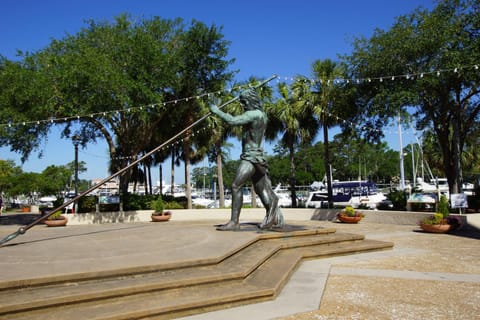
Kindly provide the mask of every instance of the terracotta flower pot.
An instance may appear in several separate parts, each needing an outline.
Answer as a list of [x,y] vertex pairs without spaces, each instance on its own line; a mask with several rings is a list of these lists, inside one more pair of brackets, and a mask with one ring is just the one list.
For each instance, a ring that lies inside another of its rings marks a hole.
[[49,220],[50,219],[44,220],[44,223],[49,227],[55,227],[62,226],[66,226],[67,222],[68,222],[68,218],[62,215],[62,216],[59,217],[55,219]]
[[425,224],[421,223],[420,225],[421,229],[427,232],[436,233],[445,233],[449,232],[452,228],[452,225],[448,224]]
[[164,214],[157,214],[155,213],[151,215],[151,218],[152,222],[162,222],[169,221],[171,217],[171,213],[170,211],[166,211],[162,213]]
[[362,218],[363,217],[359,215],[357,216],[348,216],[343,214],[339,214],[337,217],[341,222],[348,223],[358,223]]

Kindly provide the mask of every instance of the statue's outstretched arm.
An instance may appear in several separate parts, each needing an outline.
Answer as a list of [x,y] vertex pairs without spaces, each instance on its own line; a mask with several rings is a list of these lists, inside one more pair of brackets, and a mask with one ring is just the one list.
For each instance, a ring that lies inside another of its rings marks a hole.
[[252,122],[255,118],[255,112],[251,111],[248,111],[240,115],[236,116],[226,113],[222,111],[215,105],[210,105],[210,109],[212,113],[218,116],[223,120],[229,124],[232,125],[243,125]]

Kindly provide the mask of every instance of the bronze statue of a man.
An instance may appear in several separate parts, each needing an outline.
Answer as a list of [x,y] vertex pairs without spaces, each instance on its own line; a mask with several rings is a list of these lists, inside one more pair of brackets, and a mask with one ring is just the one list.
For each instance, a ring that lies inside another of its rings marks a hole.
[[243,130],[242,135],[242,148],[241,161],[236,174],[232,187],[232,200],[231,219],[225,224],[218,227],[218,230],[240,230],[239,217],[243,202],[243,196],[242,189],[247,181],[251,179],[255,191],[261,200],[266,210],[266,215],[259,227],[263,229],[283,228],[284,224],[284,218],[278,206],[278,197],[273,191],[268,171],[268,166],[263,151],[263,140],[265,131],[267,127],[268,118],[262,107],[261,101],[254,89],[249,89],[241,93],[239,100],[245,111],[243,114],[236,116],[223,112],[215,105],[210,106],[211,112],[217,115],[223,120],[231,125],[241,125]]

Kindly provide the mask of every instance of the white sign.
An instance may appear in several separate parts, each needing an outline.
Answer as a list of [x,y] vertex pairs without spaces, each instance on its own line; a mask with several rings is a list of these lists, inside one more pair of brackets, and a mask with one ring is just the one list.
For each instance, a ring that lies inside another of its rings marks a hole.
[[451,207],[454,208],[468,208],[468,206],[467,195],[464,193],[461,193],[457,194],[451,194]]

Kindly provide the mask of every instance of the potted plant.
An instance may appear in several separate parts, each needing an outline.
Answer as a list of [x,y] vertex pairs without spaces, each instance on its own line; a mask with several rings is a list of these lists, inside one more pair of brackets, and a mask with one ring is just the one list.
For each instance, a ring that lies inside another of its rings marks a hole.
[[154,222],[159,222],[168,221],[171,217],[171,212],[169,211],[165,211],[164,208],[164,204],[162,199],[160,195],[157,199],[152,201],[151,203],[151,207],[154,211],[151,215],[151,220]]
[[435,213],[424,218],[419,222],[421,229],[427,232],[438,233],[445,233],[453,230],[459,227],[460,223],[458,219],[449,216],[448,200],[447,200],[445,195],[442,195],[439,202]]
[[66,225],[68,221],[67,217],[63,215],[61,211],[56,211],[56,212],[49,216],[44,222],[48,227],[65,226],[67,226]]
[[361,212],[357,211],[351,206],[347,206],[337,214],[337,219],[345,223],[358,223],[364,216],[365,215]]

